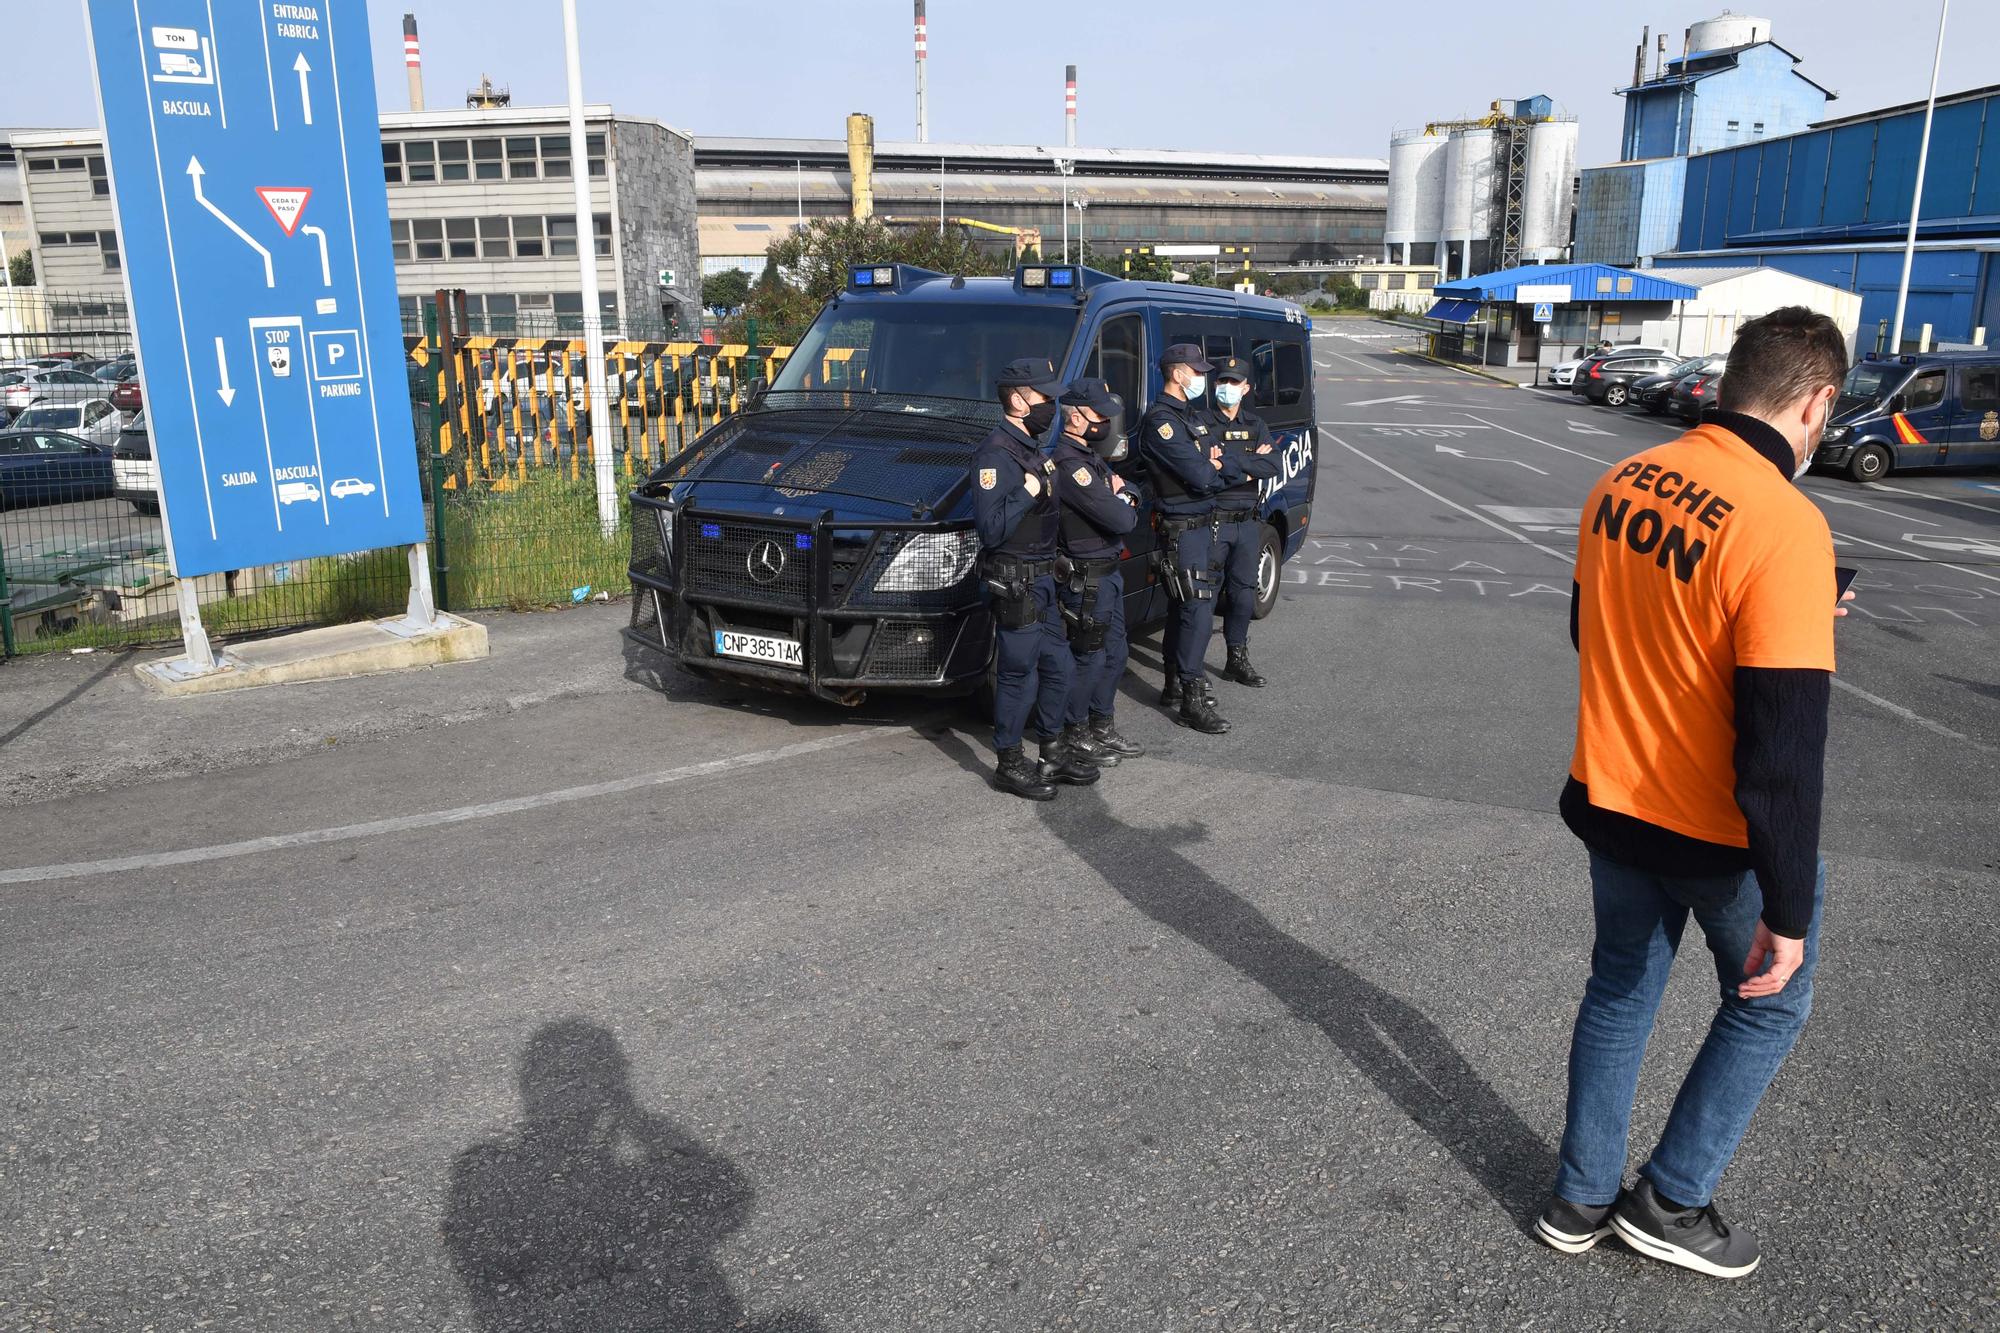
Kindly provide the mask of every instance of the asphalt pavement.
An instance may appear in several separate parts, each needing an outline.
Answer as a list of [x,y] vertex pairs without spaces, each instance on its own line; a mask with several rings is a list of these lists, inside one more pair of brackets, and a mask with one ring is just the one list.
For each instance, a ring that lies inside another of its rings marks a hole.
[[[1156,708],[1158,638],[1137,644],[1119,723],[1152,751],[1041,807],[990,792],[987,729],[960,706],[875,700],[849,711],[693,681],[617,640],[612,609],[495,621],[492,662],[239,699],[150,702],[96,658],[0,666],[0,1017],[7,1075],[0,1155],[0,1328],[1013,1330],[1762,1328],[1973,1329],[1999,1324],[2000,1078],[1993,1066],[2000,776],[2000,497],[1988,476],[1807,481],[1863,578],[1839,639],[1826,835],[1831,897],[1813,1018],[1724,1182],[1720,1205],[1764,1241],[1764,1269],[1734,1284],[1658,1267],[1611,1243],[1567,1258],[1524,1234],[1552,1176],[1568,1035],[1589,946],[1584,855],[1552,812],[1570,747],[1576,679],[1565,627],[1577,505],[1606,465],[1672,435],[1670,426],[1465,376],[1398,353],[1407,331],[1346,320],[1317,335],[1319,488],[1310,540],[1251,646],[1270,688],[1215,687],[1235,729],[1215,739],[1174,728]],[[1698,949],[1682,962],[1653,1042],[1634,1127],[1635,1167],[1705,1026],[1716,983]]]

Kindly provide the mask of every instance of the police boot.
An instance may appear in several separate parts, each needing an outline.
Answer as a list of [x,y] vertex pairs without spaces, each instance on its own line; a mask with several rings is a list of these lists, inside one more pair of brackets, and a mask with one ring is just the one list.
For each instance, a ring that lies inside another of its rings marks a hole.
[[1122,736],[1116,729],[1111,718],[1092,716],[1089,725],[1090,734],[1101,749],[1124,758],[1139,757],[1145,754],[1145,748]]
[[1202,680],[1191,677],[1183,682],[1181,704],[1174,716],[1175,724],[1209,734],[1224,734],[1230,729],[1230,723],[1219,716]]
[[1161,691],[1159,702],[1161,707],[1170,710],[1178,709],[1181,697],[1181,681],[1170,664]]
[[1249,660],[1246,645],[1228,647],[1226,665],[1220,674],[1226,679],[1251,687],[1263,687],[1266,683],[1266,678],[1256,671]]
[[1027,759],[1020,745],[1015,745],[999,752],[998,763],[993,781],[996,788],[1030,800],[1043,801],[1053,800],[1056,795],[1055,787],[1043,777],[1037,765]]
[[1062,734],[1062,741],[1072,755],[1098,768],[1115,767],[1120,761],[1121,756],[1101,744],[1092,732],[1082,723],[1066,724]]
[[1043,742],[1040,747],[1040,771],[1044,781],[1072,785],[1090,785],[1099,779],[1098,769],[1086,759],[1072,752],[1064,740],[1059,738]]

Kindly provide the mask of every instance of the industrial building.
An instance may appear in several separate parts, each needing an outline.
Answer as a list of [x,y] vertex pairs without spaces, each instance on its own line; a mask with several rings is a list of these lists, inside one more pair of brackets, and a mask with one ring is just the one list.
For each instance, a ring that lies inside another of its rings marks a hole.
[[1010,249],[1021,234],[1031,235],[1043,255],[1059,255],[1067,231],[1074,254],[1079,237],[1098,256],[1139,250],[1265,268],[1377,256],[1382,246],[1388,164],[1379,158],[1336,158],[1163,150],[922,142],[874,142],[869,130],[870,160],[858,170],[843,139],[761,139],[697,136],[694,155],[705,269],[738,267],[761,273],[768,242],[815,218],[871,215],[893,223],[969,225],[974,235],[999,250]]
[[1633,266],[1674,248],[1679,238],[1687,163],[1691,156],[1801,132],[1822,115],[1835,94],[1801,73],[1799,57],[1774,42],[1768,19],[1726,14],[1687,27],[1680,57],[1668,60],[1665,35],[1643,34],[1635,55],[1632,84],[1618,90],[1625,103],[1620,163],[1585,169],[1580,176],[1574,255],[1577,261]]
[[1462,276],[1529,263],[1560,261],[1569,254],[1578,123],[1574,117],[1556,116],[1551,98],[1539,96],[1492,103],[1490,113],[1477,119],[1433,122],[1420,130],[1398,131],[1391,140],[1383,258],[1399,265],[1425,264]]

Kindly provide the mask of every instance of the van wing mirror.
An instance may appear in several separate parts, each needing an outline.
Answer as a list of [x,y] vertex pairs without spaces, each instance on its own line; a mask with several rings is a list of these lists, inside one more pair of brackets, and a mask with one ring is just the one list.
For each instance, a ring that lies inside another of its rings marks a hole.
[[1886,410],[1892,413],[1900,413],[1907,410],[1907,400],[1904,394],[1899,392],[1891,396],[1886,406]]

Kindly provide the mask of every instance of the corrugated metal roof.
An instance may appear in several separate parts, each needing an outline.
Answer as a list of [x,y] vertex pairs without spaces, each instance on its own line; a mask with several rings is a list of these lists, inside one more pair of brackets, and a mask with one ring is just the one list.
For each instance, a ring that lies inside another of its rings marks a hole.
[[[1182,167],[1221,170],[1292,170],[1308,175],[1350,173],[1387,174],[1386,158],[1294,156],[1232,152],[1202,152],[1176,149],[1104,148],[944,142],[877,141],[874,154],[879,167],[888,159],[934,164],[938,158],[1047,163],[1056,158],[1074,159],[1080,171],[1092,165]],[[697,155],[846,155],[845,140],[828,138],[761,138],[699,135],[694,139]]]
[[[1435,286],[1435,296],[1475,299],[1484,302],[1514,302],[1520,285],[1570,284],[1573,303],[1663,301],[1694,299],[1698,294],[1696,287],[1659,277],[1652,273],[1598,264],[1524,266]],[[1599,291],[1600,279],[1609,279],[1610,290]],[[1629,279],[1629,290],[1620,288]]]

